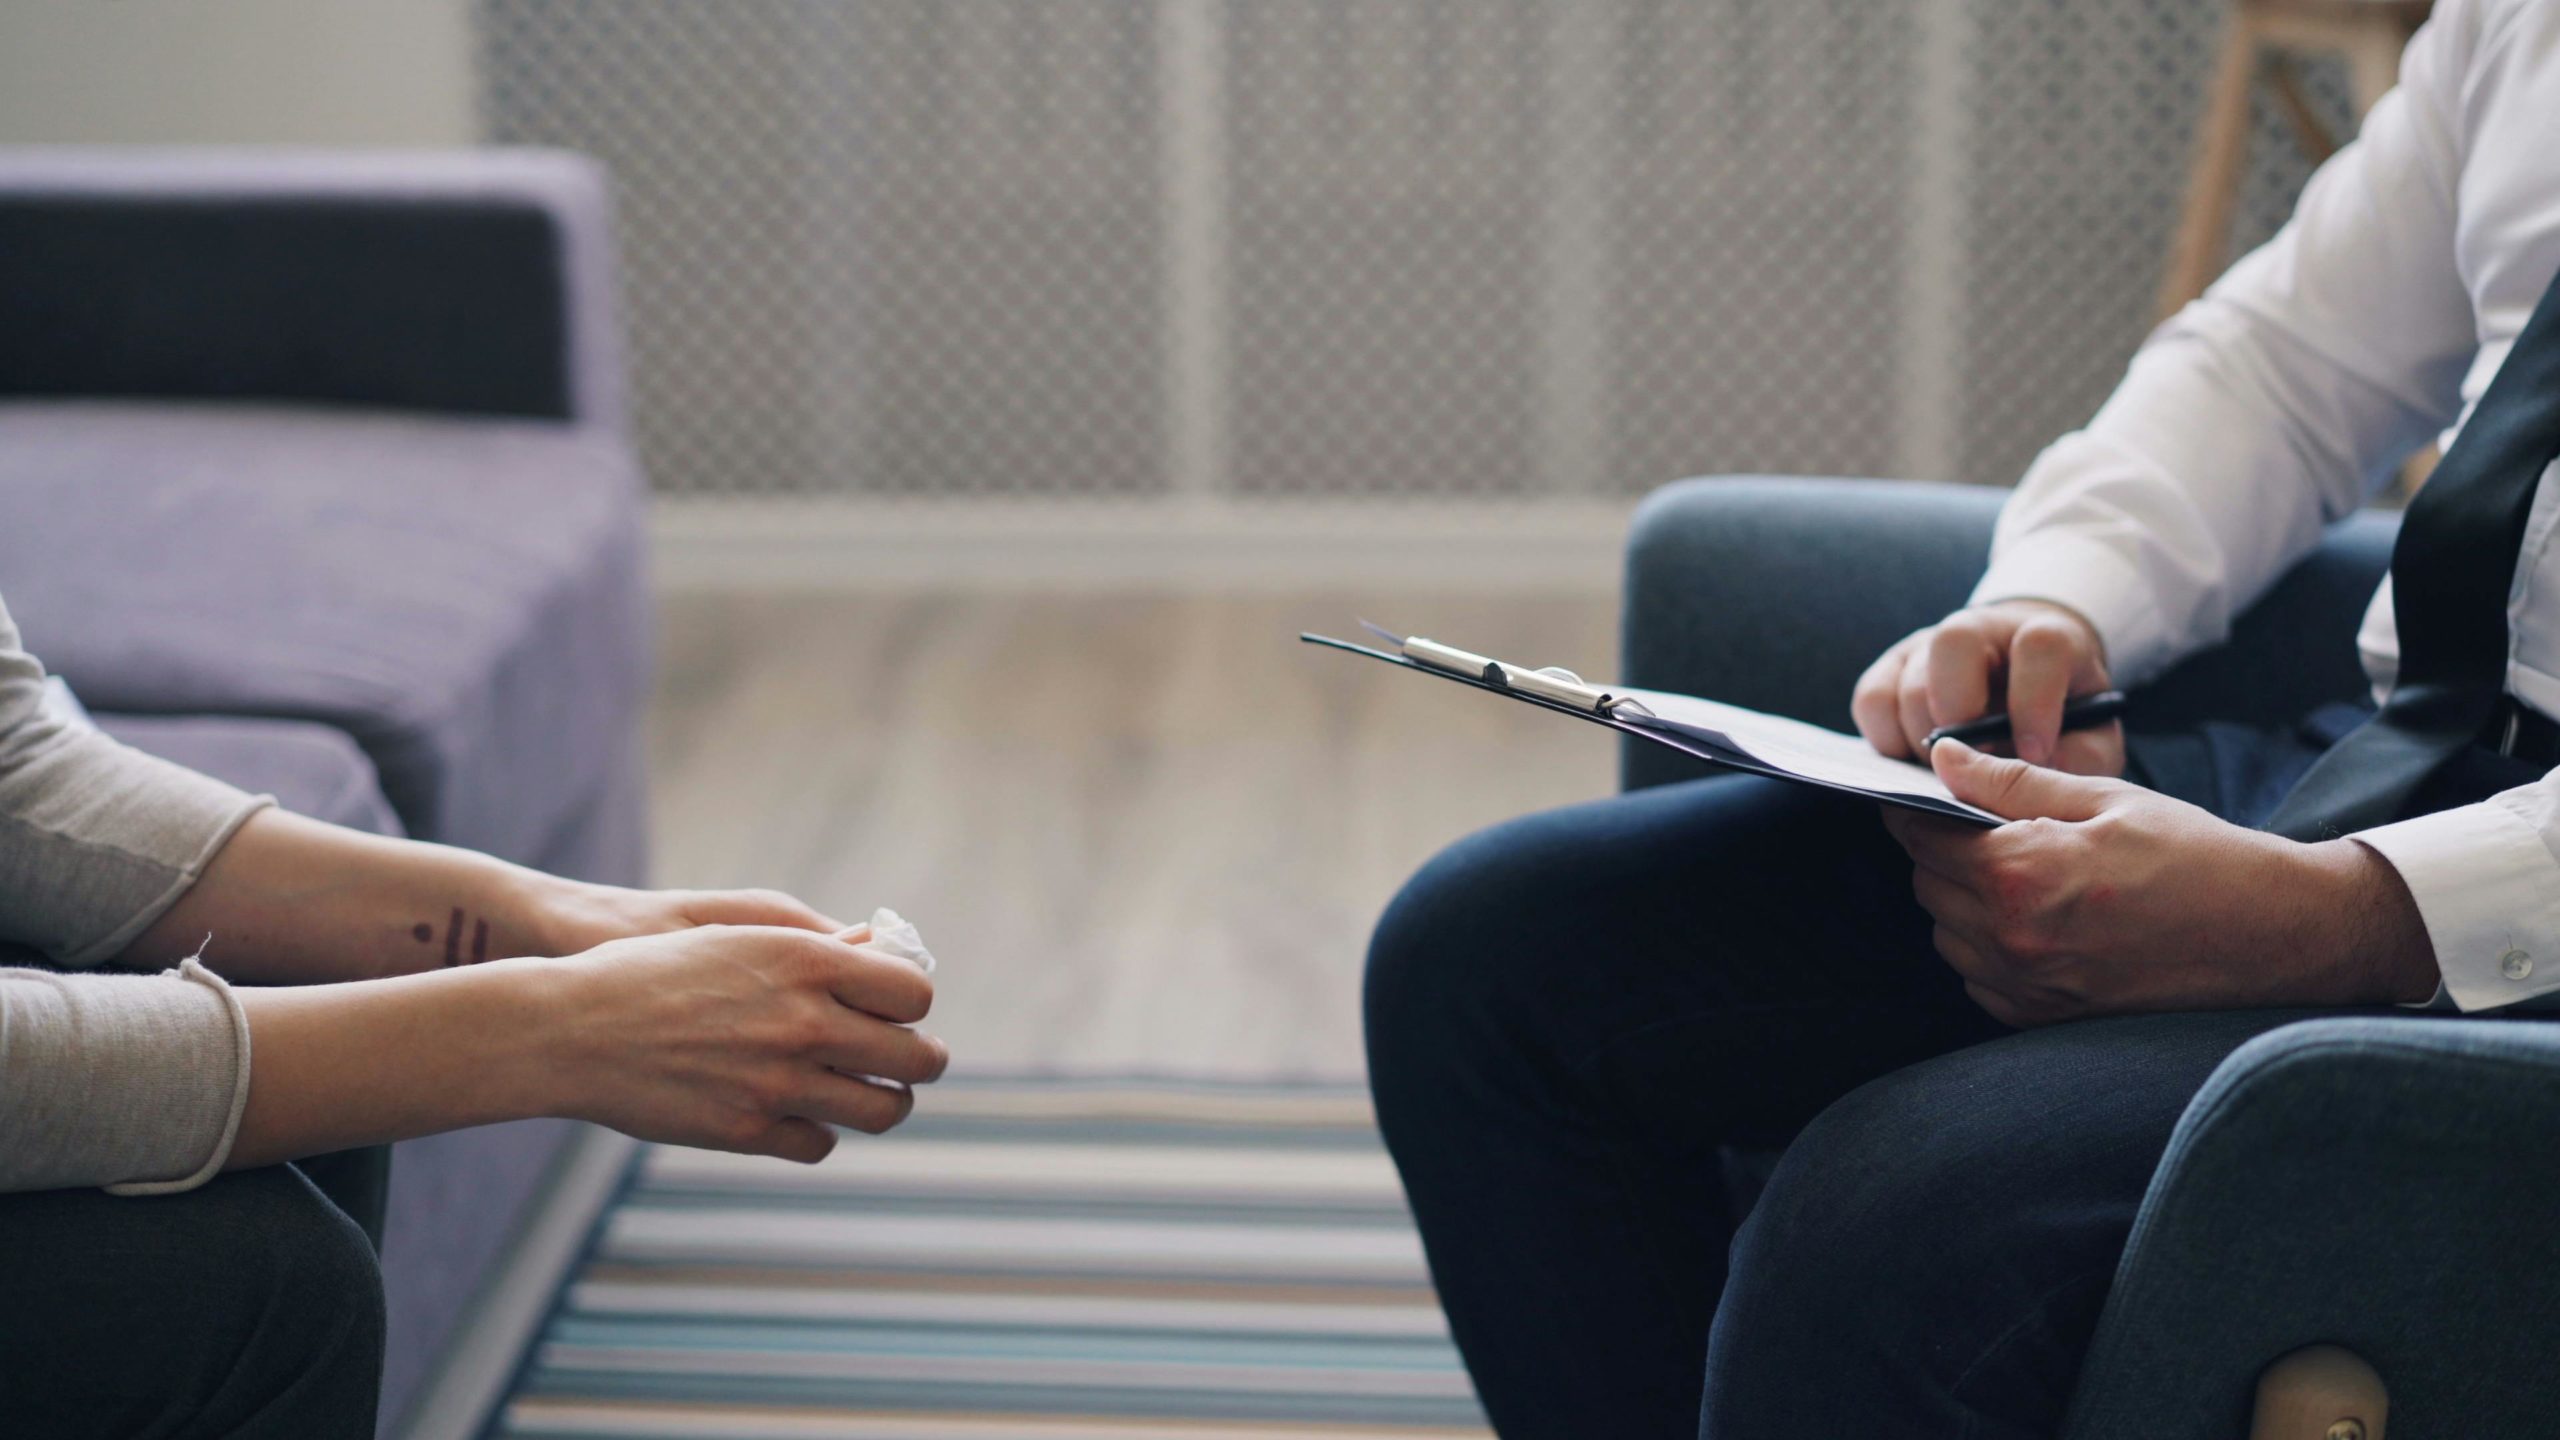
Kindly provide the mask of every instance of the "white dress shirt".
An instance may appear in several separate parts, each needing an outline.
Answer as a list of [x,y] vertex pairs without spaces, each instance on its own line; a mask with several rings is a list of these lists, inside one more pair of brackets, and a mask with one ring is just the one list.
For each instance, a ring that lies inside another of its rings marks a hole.
[[[2004,510],[1978,601],[2042,597],[2074,607],[2098,628],[2118,681],[2136,684],[2227,634],[2232,619],[2320,540],[2324,525],[2361,506],[2431,432],[2448,447],[2560,268],[2560,4],[2546,0],[2444,0],[2408,48],[2400,87],[2375,105],[2358,138],[2315,174],[2287,227],[2152,336],[2094,421],[2044,451]],[[2445,995],[2466,1012],[2508,1006],[2560,989],[2560,771],[2486,801],[2359,834],[2397,869],[2415,897],[2443,973]],[[2509,693],[2544,716],[2560,713],[2560,483],[2546,470],[2534,501],[2509,602]],[[2398,651],[2387,579],[2367,612],[2360,647],[2379,694],[2389,691]]]

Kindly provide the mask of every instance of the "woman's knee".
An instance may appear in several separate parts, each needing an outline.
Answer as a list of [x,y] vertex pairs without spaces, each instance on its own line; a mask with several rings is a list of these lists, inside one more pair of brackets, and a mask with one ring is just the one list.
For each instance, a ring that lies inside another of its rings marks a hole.
[[229,1298],[213,1322],[234,1347],[221,1373],[200,1374],[206,1417],[222,1422],[217,1433],[369,1435],[378,1394],[385,1336],[385,1305],[379,1259],[362,1229],[292,1166],[277,1166],[224,1176],[199,1192],[215,1210],[205,1228],[219,1236],[225,1253],[206,1257],[207,1289]]
[[0,1365],[25,1368],[26,1384],[6,1387],[57,1433],[369,1435],[383,1354],[384,1306],[379,1266],[364,1233],[295,1170],[280,1166],[223,1175],[192,1192],[122,1198],[91,1191],[0,1197],[0,1224],[12,1241],[0,1261]]

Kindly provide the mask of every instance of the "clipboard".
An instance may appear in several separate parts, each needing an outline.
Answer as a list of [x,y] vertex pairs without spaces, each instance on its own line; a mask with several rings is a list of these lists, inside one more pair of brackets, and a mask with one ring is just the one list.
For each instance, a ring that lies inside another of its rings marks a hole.
[[[1851,737],[1713,702],[1632,688],[1593,685],[1568,671],[1517,666],[1418,637],[1402,637],[1363,620],[1362,624],[1393,650],[1302,631],[1304,643],[1364,657],[1566,715],[1653,743],[1722,768],[1846,794],[1986,828],[2006,823],[1999,817],[1951,798],[1928,770],[1875,755],[1857,768],[1862,777],[1871,771],[1882,783],[1864,784],[1843,779],[1837,767],[1807,761],[1815,753],[1801,747],[1801,731],[1816,731],[1830,741],[1849,742]],[[1724,726],[1702,724],[1680,712],[1711,708]],[[1893,770],[1908,771],[1912,789],[1899,788]]]

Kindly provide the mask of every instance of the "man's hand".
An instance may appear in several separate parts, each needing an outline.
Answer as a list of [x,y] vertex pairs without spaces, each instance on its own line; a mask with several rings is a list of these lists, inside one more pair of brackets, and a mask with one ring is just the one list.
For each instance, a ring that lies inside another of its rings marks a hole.
[[1920,757],[1930,730],[1982,717],[2001,707],[2011,717],[2014,753],[2029,762],[2087,775],[2121,775],[2125,761],[2123,734],[2117,723],[2063,734],[2060,714],[2068,697],[2106,689],[2108,678],[2102,643],[2094,628],[2074,610],[2048,602],[2014,599],[1963,610],[1894,644],[1868,668],[1853,690],[1853,715],[1862,734],[1878,752],[1896,758]]
[[2418,1002],[2433,994],[2439,974],[2421,918],[2397,872],[2377,853],[2350,839],[2307,845],[2233,825],[2198,808],[2120,780],[2069,775],[1944,741],[1933,749],[1934,768],[1955,796],[2011,821],[1990,831],[1890,808],[1884,823],[1915,861],[1914,893],[1936,921],[1935,946],[1987,1013],[2009,1025],[2028,1026],[2119,1012]]

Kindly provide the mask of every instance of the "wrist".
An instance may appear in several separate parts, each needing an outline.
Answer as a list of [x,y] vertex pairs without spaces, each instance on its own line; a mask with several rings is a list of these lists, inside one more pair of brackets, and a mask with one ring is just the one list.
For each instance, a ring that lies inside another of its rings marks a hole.
[[2441,971],[2417,903],[2396,869],[2379,852],[2349,837],[2301,847],[2322,879],[2316,890],[2316,941],[2341,969],[2340,1002],[2356,1004],[2419,1004],[2433,997],[2441,981]]
[[483,1052],[491,1063],[491,1102],[500,1119],[545,1116],[584,1117],[588,1099],[581,1087],[594,1071],[580,1051],[585,1003],[580,996],[583,968],[551,958],[530,957],[505,965],[483,967],[452,979],[471,995],[459,1008],[501,1040]]
[[507,936],[506,954],[511,956],[551,957],[575,953],[587,946],[579,937],[582,896],[594,887],[521,866],[500,862],[491,882],[493,912],[501,917],[500,926]]

